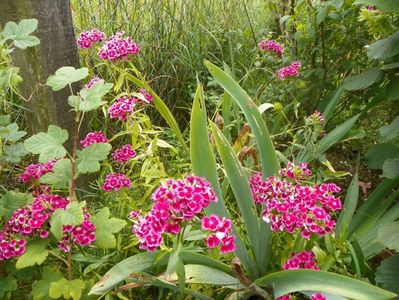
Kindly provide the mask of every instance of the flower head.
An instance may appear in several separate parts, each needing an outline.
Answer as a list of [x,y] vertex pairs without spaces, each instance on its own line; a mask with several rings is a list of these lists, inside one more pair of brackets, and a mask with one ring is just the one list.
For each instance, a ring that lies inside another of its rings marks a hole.
[[30,181],[31,180],[37,180],[44,175],[52,171],[53,167],[56,162],[56,160],[50,160],[49,162],[36,164],[32,164],[27,167],[26,168],[24,172],[19,176],[19,180],[26,183]]
[[116,161],[120,163],[126,162],[130,160],[136,156],[136,153],[133,148],[130,144],[127,144],[116,150],[115,151],[112,155],[115,161]]
[[146,90],[142,88],[139,91],[143,96],[145,100],[141,99],[137,99],[140,100],[143,102],[148,104],[149,103],[153,101],[154,97]]
[[118,118],[123,121],[127,119],[127,116],[133,113],[135,105],[137,101],[137,97],[130,97],[124,96],[119,98],[110,106],[108,110],[111,119],[112,118]]
[[124,187],[129,188],[131,187],[131,180],[128,178],[122,173],[111,173],[106,176],[106,177],[104,182],[102,186],[102,189],[107,192],[109,192],[113,190],[119,190]]
[[301,66],[301,64],[299,61],[295,61],[290,65],[279,69],[277,74],[279,79],[281,80],[285,80],[288,76],[295,76],[295,77],[299,76],[299,70]]
[[216,215],[213,214],[209,216],[204,216],[201,221],[203,230],[207,230],[211,233],[206,239],[206,243],[208,248],[215,248],[221,244],[220,250],[222,254],[227,253],[234,252],[236,249],[235,241],[235,237],[232,233],[232,224],[231,220],[224,217],[220,218]]
[[89,31],[82,32],[79,36],[77,43],[78,47],[80,48],[87,49],[92,48],[93,45],[97,42],[102,42],[105,38],[105,33],[100,31],[96,28]]
[[124,59],[131,55],[136,55],[140,50],[139,45],[133,41],[131,37],[123,37],[124,32],[119,32],[112,36],[111,36],[101,48],[98,54],[101,59],[105,60],[114,61]]
[[263,39],[263,40],[259,42],[258,46],[261,51],[270,51],[275,52],[278,57],[280,58],[282,57],[283,49],[282,45],[273,40],[269,40]]
[[289,258],[286,262],[283,267],[284,270],[299,269],[304,269],[319,270],[319,267],[318,267],[316,262],[314,253],[311,251],[302,251],[304,252],[292,253]]
[[104,134],[102,132],[98,131],[99,132],[89,132],[84,139],[80,141],[81,146],[84,148],[88,147],[93,144],[100,143],[107,143],[108,141],[108,140]]

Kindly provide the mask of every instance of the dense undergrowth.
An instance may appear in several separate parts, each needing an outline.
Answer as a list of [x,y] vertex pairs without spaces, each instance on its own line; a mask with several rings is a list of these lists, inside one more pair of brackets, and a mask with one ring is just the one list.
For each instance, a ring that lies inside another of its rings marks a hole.
[[[399,61],[398,4],[388,0],[270,1],[71,1],[82,68],[63,67],[41,84],[55,91],[66,88],[72,92],[67,101],[75,115],[75,130],[71,132],[51,124],[47,131],[28,136],[23,117],[23,98],[18,91],[18,84],[22,79],[12,61],[13,50],[37,46],[40,41],[34,36],[38,21],[32,19],[6,25],[1,33],[0,96],[1,111],[0,120],[0,299],[13,299],[309,299],[395,299],[398,293],[399,145],[398,71]],[[71,88],[77,81],[85,86],[77,93]],[[82,123],[90,124],[90,132],[83,132]]]

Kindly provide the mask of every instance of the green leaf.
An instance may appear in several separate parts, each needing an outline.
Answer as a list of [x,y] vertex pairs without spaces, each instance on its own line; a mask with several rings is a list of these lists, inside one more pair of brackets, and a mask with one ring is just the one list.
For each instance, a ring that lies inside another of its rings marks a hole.
[[19,131],[19,127],[16,123],[12,123],[4,127],[0,127],[0,137],[7,142],[16,142],[26,135],[28,133],[24,131]]
[[395,293],[399,293],[399,286],[398,282],[399,274],[399,255],[397,255],[386,259],[382,261],[380,266],[376,270],[375,278],[376,282],[384,288]]
[[5,219],[9,219],[12,216],[13,212],[22,207],[25,206],[30,198],[30,196],[24,193],[22,193],[11,191],[7,191],[0,199],[0,216],[5,217]]
[[44,163],[52,159],[59,158],[63,158],[66,154],[66,149],[62,145],[68,138],[68,134],[67,130],[58,127],[53,125],[50,125],[46,134],[42,132],[35,135],[25,140],[24,145],[31,153],[35,154],[39,154],[39,162]]
[[[194,99],[191,116],[190,125],[190,154],[193,171],[195,175],[206,178],[212,185],[218,199],[217,203],[211,203],[209,207],[205,210],[208,215],[213,214],[230,218],[230,215],[226,207],[223,197],[217,173],[217,167],[214,153],[209,141],[209,137],[207,123],[207,118],[202,85],[198,85]],[[234,225],[233,227],[235,237],[236,235],[237,255],[248,270],[250,267],[250,260],[244,244]]]
[[80,300],[81,296],[82,296],[82,292],[85,287],[85,283],[81,280],[77,279],[70,281],[64,278],[62,278],[57,281],[51,283],[50,285],[49,292],[49,296],[54,299],[59,299],[57,298],[64,297],[64,299],[67,299]]
[[43,268],[42,275],[42,279],[38,281],[35,281],[32,285],[32,292],[33,300],[50,300],[49,293],[49,289],[52,282],[55,282],[59,280],[63,277],[60,271],[47,266]]
[[1,70],[0,71],[0,88],[4,88],[4,87],[8,88],[12,88],[16,86],[21,82],[23,81],[22,77],[18,76],[19,68],[15,67],[8,67],[8,68]]
[[18,269],[22,269],[28,267],[36,265],[34,264],[40,265],[44,262],[47,257],[49,253],[46,249],[49,243],[48,239],[39,240],[35,240],[30,242],[29,241],[26,247],[26,251],[23,255],[19,257],[16,263],[16,268]]
[[103,207],[97,214],[90,217],[91,222],[95,225],[95,235],[96,239],[95,244],[98,247],[103,249],[112,248],[116,248],[116,240],[114,236],[115,233],[119,232],[122,228],[126,226],[126,222],[123,220],[115,218],[109,218],[110,214],[109,208]]
[[224,71],[208,61],[204,62],[209,71],[218,83],[232,96],[243,112],[248,122],[255,137],[256,143],[259,150],[259,154],[261,162],[263,176],[268,177],[277,174],[280,168],[278,159],[266,125],[257,107],[249,95]]
[[277,297],[287,294],[296,292],[309,291],[325,292],[357,300],[393,299],[398,296],[393,293],[374,286],[362,281],[345,276],[323,271],[309,270],[287,270],[270,274],[256,280],[255,283],[260,286],[269,287],[273,287],[274,291],[274,296]]
[[57,70],[54,75],[49,76],[49,77],[46,82],[46,85],[50,86],[53,90],[53,91],[57,91],[75,82],[77,82],[87,77],[88,75],[88,69],[86,68],[74,69],[76,68],[72,67],[66,66],[68,67],[62,67]]
[[0,299],[3,299],[7,292],[10,292],[16,289],[17,289],[17,280],[13,277],[9,276],[4,278],[2,277],[0,277]]
[[348,188],[344,202],[343,208],[339,216],[336,226],[336,236],[341,236],[343,241],[346,239],[346,235],[347,229],[356,209],[358,201],[359,191],[359,186],[358,173],[356,172]]
[[3,154],[2,160],[6,161],[7,162],[16,164],[20,162],[22,157],[28,154],[29,153],[22,142],[18,143],[9,145],[5,145],[3,148],[4,153]]
[[93,144],[88,147],[84,148],[83,150],[78,152],[77,167],[79,173],[91,173],[96,172],[100,170],[100,165],[99,161],[105,160],[110,152],[112,147],[109,143],[96,143],[98,144]]
[[399,3],[395,0],[357,0],[353,3],[356,4],[361,4],[365,5],[376,6],[378,10],[380,10],[389,13],[394,13],[399,11]]
[[[368,48],[367,54],[369,58],[376,59],[387,59],[392,57],[398,54],[399,52],[399,31],[392,35],[387,38],[377,41],[370,45]],[[391,1],[394,2],[396,1]]]
[[84,219],[83,208],[85,205],[85,201],[79,203],[77,202],[73,202],[67,205],[66,209],[59,209],[55,210],[52,216],[51,221],[51,231],[55,237],[59,240],[62,238],[62,225],[74,225],[76,226],[81,224]]
[[382,143],[380,144],[376,144],[370,147],[365,156],[365,160],[368,166],[372,169],[382,169],[384,163],[387,159],[391,159],[399,156],[399,147],[391,144],[386,143]]
[[103,276],[101,280],[96,283],[92,288],[89,293],[89,295],[102,295],[127,278],[133,273],[145,272],[151,269],[154,263],[157,256],[159,255],[160,251],[156,251],[152,252],[145,252],[134,255],[118,263],[114,266]]
[[79,96],[71,96],[68,98],[68,102],[71,106],[77,110],[85,112],[91,111],[96,109],[108,102],[102,101],[102,97],[113,87],[113,83],[106,83],[103,81],[101,81],[96,83],[92,87],[88,88],[83,88],[80,92]]
[[[231,146],[223,134],[214,123],[211,123],[211,128],[219,154],[222,160],[225,171],[239,208],[243,219],[250,244],[256,263],[256,268],[258,268],[258,272],[261,273],[266,264],[268,253],[268,240],[271,235],[271,229],[254,213],[256,210],[253,202],[248,179],[242,167]],[[264,226],[261,231],[259,221]]]
[[8,115],[0,115],[0,126],[7,126],[9,124],[10,120],[10,116]]
[[218,285],[226,287],[233,289],[240,289],[244,288],[240,283],[238,279],[234,277],[219,270],[206,266],[201,265],[189,264],[190,265],[185,265],[186,283],[193,284],[201,284]]
[[389,140],[393,139],[397,137],[399,133],[399,114],[392,122],[391,124],[384,126],[379,128],[380,135],[387,140]]
[[377,239],[377,243],[378,242],[386,246],[387,248],[399,251],[399,222],[394,222],[386,224],[385,224],[378,229]]
[[339,101],[342,97],[344,93],[345,90],[342,85],[341,87],[329,94],[327,98],[322,101],[318,107],[318,111],[322,112],[324,116],[325,124],[327,123],[327,122],[332,116]]
[[377,69],[372,69],[365,71],[357,75],[351,76],[345,79],[343,85],[343,87],[347,90],[351,91],[356,90],[361,90],[366,88],[379,81],[383,78],[383,74],[384,74],[381,70]]
[[52,187],[57,189],[69,187],[72,179],[72,164],[70,160],[71,159],[62,159],[57,161],[54,165],[52,172],[50,172],[42,176],[39,180],[41,183],[48,184],[52,185]]
[[13,22],[8,22],[5,26],[3,32],[3,37],[6,39],[11,39],[14,41],[14,45],[19,48],[23,49],[34,46],[38,45],[40,43],[39,38],[29,35],[37,29],[38,21],[35,19],[23,19],[18,25]]
[[399,157],[395,158],[386,160],[383,165],[383,172],[382,177],[388,178],[392,179],[398,176],[399,176]]

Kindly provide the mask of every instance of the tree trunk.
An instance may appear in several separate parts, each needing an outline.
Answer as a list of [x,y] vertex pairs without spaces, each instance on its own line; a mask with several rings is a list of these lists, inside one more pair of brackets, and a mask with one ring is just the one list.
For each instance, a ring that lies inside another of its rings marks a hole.
[[[30,101],[24,101],[24,105],[28,110],[25,115],[29,129],[33,133],[46,130],[51,123],[67,129],[71,137],[73,133],[74,121],[74,115],[70,110],[67,99],[70,94],[68,87],[55,93],[48,87],[44,85],[48,76],[54,74],[57,69],[63,66],[79,67],[79,57],[73,27],[69,0],[0,0],[0,22],[3,27],[9,21],[18,22],[23,19],[34,18],[38,20],[38,29],[34,34],[41,40],[38,46],[21,50],[16,49],[13,55],[13,64],[20,68],[20,74],[24,81],[19,85],[19,89],[24,98]],[[70,137],[69,142],[73,141]]]

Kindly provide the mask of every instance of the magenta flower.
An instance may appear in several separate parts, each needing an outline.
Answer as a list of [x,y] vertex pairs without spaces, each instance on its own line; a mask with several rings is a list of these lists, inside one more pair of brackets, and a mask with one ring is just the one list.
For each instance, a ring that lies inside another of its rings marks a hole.
[[[209,206],[211,202],[216,202],[217,198],[210,183],[202,178],[195,176],[188,176],[181,180],[177,180],[169,179],[154,192],[152,196],[154,203],[151,210],[147,215],[139,217],[134,222],[132,229],[133,234],[138,237],[140,244],[140,249],[145,249],[149,251],[154,251],[163,241],[163,233],[169,233],[175,235],[179,233],[183,222],[192,220],[195,216],[203,211],[203,209]],[[137,212],[131,214],[131,219],[137,218]]]
[[273,40],[268,40],[264,39],[259,42],[258,46],[261,51],[271,51],[275,53],[280,58],[282,57],[283,49],[282,45]]
[[327,300],[327,299],[323,294],[319,293],[315,294],[313,294],[310,296],[310,300]]
[[255,173],[250,179],[250,184],[251,190],[255,203],[259,203],[264,206],[263,217],[264,222],[271,223],[271,229],[274,231],[282,231],[290,233],[297,231],[301,233],[302,237],[308,239],[314,233],[321,236],[332,233],[336,223],[333,219],[333,212],[342,209],[341,199],[335,197],[334,193],[339,193],[340,189],[337,185],[333,183],[317,185],[303,185],[299,181],[311,175],[311,171],[307,168],[307,164],[300,164],[298,167],[288,163],[287,167],[280,171],[280,177],[269,177],[263,181],[261,173]]
[[290,257],[286,262],[283,267],[284,270],[299,269],[304,269],[319,270],[319,268],[315,260],[315,256],[313,252],[311,251],[302,251],[304,252],[292,253]]
[[44,175],[52,171],[53,167],[56,162],[56,160],[52,160],[48,162],[40,164],[32,164],[27,167],[26,168],[24,172],[19,176],[19,180],[25,183],[30,181],[31,180],[38,180]]
[[126,162],[130,160],[136,156],[136,153],[133,148],[130,144],[127,144],[116,150],[115,151],[112,155],[115,161],[121,163]]
[[84,87],[88,89],[92,87],[95,83],[101,82],[105,81],[104,80],[98,77],[96,77],[92,78],[87,84],[86,83]]
[[87,246],[91,244],[96,240],[94,232],[95,232],[95,226],[90,221],[90,214],[85,212],[84,220],[81,224],[77,226],[67,225],[63,225],[63,237],[59,243],[59,247],[61,251],[68,253],[74,245]]
[[106,176],[106,177],[104,182],[102,186],[102,189],[107,192],[114,190],[118,191],[119,190],[124,187],[129,188],[131,187],[131,183],[130,179],[126,177],[123,173],[111,173]]
[[97,42],[102,42],[105,38],[105,33],[100,31],[97,29],[91,29],[93,30],[83,32],[80,34],[78,39],[77,44],[79,48],[87,49],[92,48],[93,45]]
[[133,41],[131,37],[123,37],[124,32],[119,32],[112,36],[111,36],[101,48],[97,55],[104,60],[114,61],[118,60],[125,59],[130,55],[137,55],[140,50],[139,45]]
[[206,242],[207,246],[211,249],[221,245],[220,250],[222,254],[227,253],[234,252],[236,249],[235,240],[235,236],[231,234],[232,232],[232,221],[224,217],[220,218],[214,214],[209,216],[204,216],[201,221],[202,229],[212,232],[211,235],[207,237]]
[[299,76],[299,70],[301,66],[301,64],[299,61],[295,61],[290,65],[286,67],[279,69],[277,75],[280,80],[284,80],[289,76]]
[[139,91],[143,96],[145,100],[141,99],[137,99],[143,101],[144,103],[148,103],[147,104],[152,102],[154,98],[148,91],[142,88]]
[[118,118],[123,121],[127,119],[127,116],[133,113],[134,109],[136,103],[138,98],[134,97],[130,97],[124,96],[119,98],[110,106],[108,110],[111,119],[112,118]]
[[80,141],[81,146],[84,148],[88,147],[93,144],[100,143],[107,143],[108,141],[108,140],[104,134],[102,132],[98,131],[99,132],[89,132],[84,139]]

